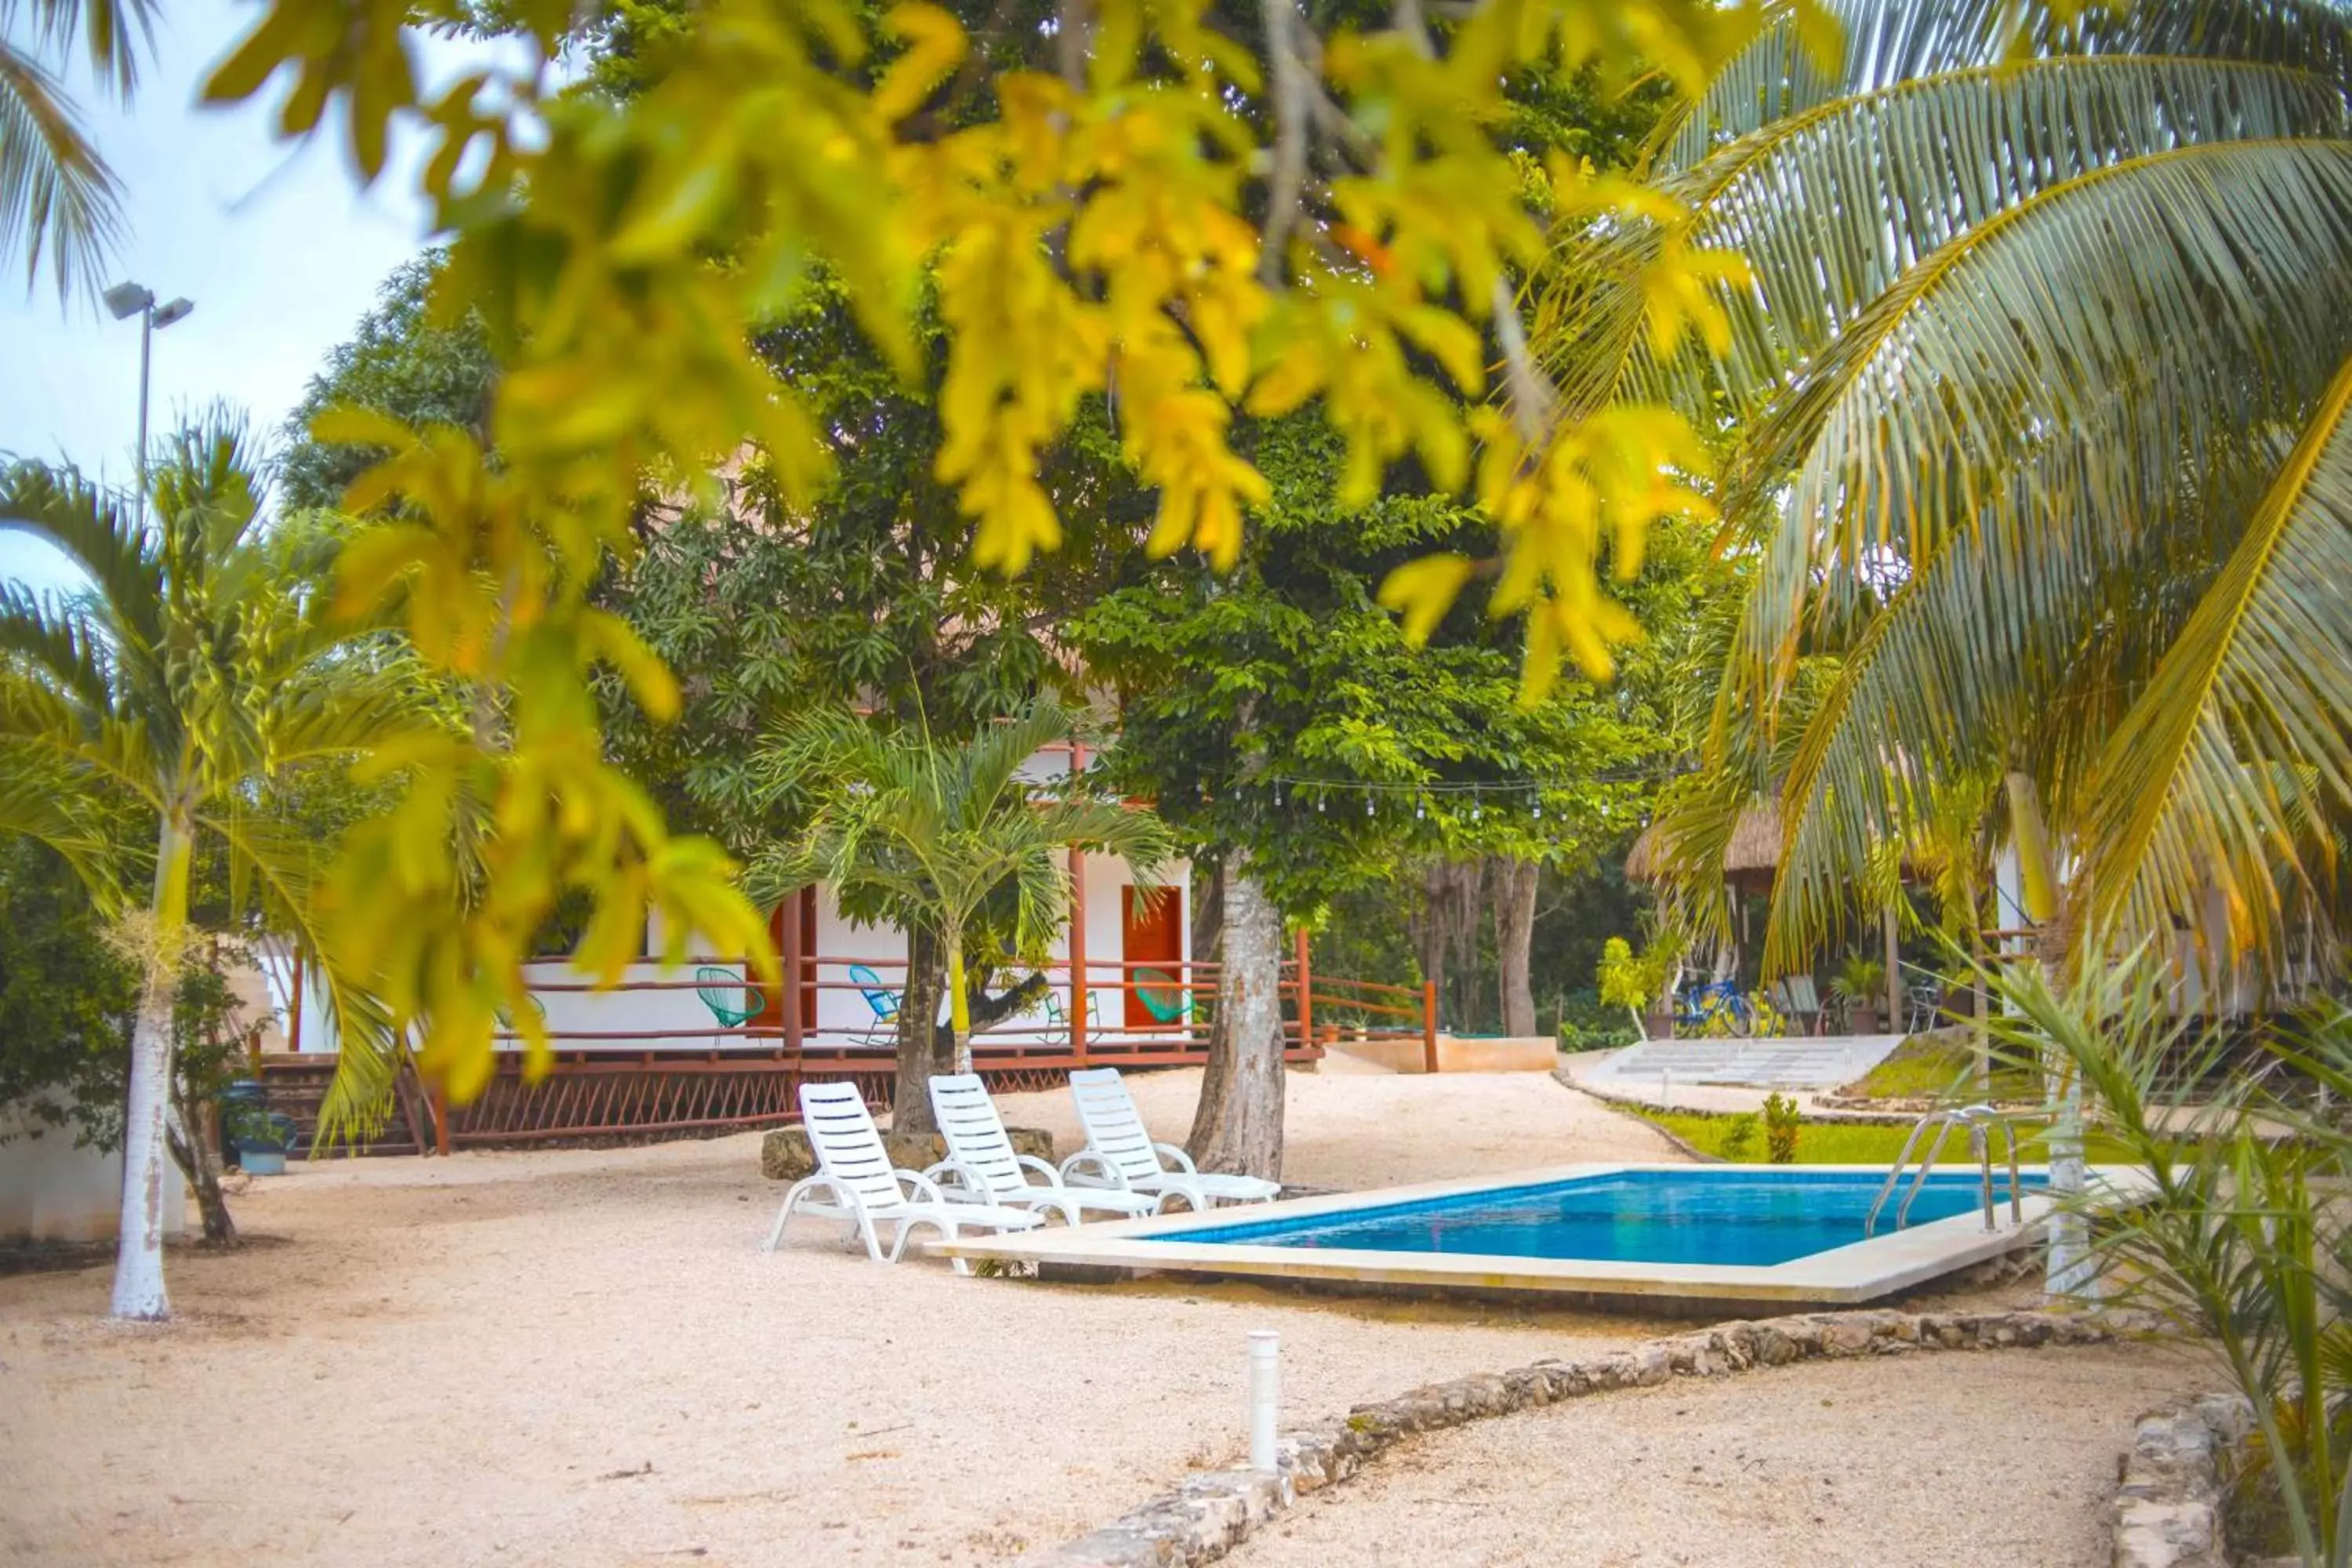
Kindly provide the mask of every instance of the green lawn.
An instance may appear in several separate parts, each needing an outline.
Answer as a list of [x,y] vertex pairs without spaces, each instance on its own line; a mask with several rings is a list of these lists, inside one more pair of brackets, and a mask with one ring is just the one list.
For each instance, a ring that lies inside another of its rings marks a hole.
[[[1854,1084],[1847,1086],[1845,1092],[1857,1097],[1877,1099],[1934,1099],[1945,1096],[1965,1081],[1972,1085],[1977,1063],[1974,1044],[1963,1031],[1939,1031],[1908,1038]],[[2005,1100],[2030,1100],[2041,1098],[2040,1076],[2011,1064],[1996,1062],[1993,1073],[1994,1098]]]
[[[1910,1126],[1807,1121],[1800,1126],[1796,1163],[1892,1165],[1910,1131]],[[1648,1112],[1645,1117],[1704,1153],[1724,1158],[1723,1139],[1736,1119],[1730,1116],[1679,1112]],[[2046,1155],[2042,1142],[2047,1124],[2021,1121],[2016,1123],[2021,1163],[2040,1163]],[[2089,1140],[2088,1157],[2095,1163],[2124,1163],[2127,1157],[2113,1142],[2095,1135]],[[1746,1148],[1735,1157],[1740,1163],[1764,1163],[1768,1154],[1760,1117]],[[1942,1163],[1968,1160],[1965,1141],[1957,1131],[1946,1145]],[[2000,1157],[2000,1145],[1996,1142],[1996,1160]]]

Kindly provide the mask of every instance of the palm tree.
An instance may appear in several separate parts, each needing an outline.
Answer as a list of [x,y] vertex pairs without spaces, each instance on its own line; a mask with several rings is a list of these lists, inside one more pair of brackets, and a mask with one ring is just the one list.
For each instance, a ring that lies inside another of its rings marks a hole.
[[[1807,50],[1794,8],[1664,126],[1651,174],[1690,210],[1689,229],[1627,225],[1598,262],[1549,280],[1539,332],[1577,406],[1664,395],[1718,422],[1730,533],[1756,568],[1709,742],[1718,784],[1687,788],[1679,828],[1693,868],[1740,802],[1778,785],[1786,833],[1765,960],[1780,969],[1835,938],[1870,857],[1930,820],[1948,781],[1986,774],[2008,781],[2009,826],[2025,858],[2030,907],[2056,932],[2098,931],[2101,950],[2227,917],[2221,952],[2284,956],[2287,931],[2322,908],[2352,816],[2352,16],[2319,0],[2140,0],[2110,7],[1984,0],[1833,0],[1845,33],[1832,58]],[[1751,277],[1726,289],[1727,344],[1657,358],[1641,332],[1641,263],[1670,243],[1736,250]],[[1818,652],[1837,655],[1833,679],[1796,698],[1791,683]]]
[[901,1014],[898,1108],[920,1120],[938,994],[911,940],[927,937],[944,966],[955,1071],[970,1069],[971,1025],[964,947],[984,906],[1001,888],[1012,890],[1012,948],[1023,957],[1037,953],[1066,920],[1071,892],[1066,851],[1079,847],[1119,856],[1146,878],[1168,859],[1172,842],[1156,814],[1086,794],[1044,794],[1022,774],[1023,764],[1042,748],[1071,738],[1074,719],[1056,703],[1042,700],[964,743],[941,743],[921,726],[884,731],[838,715],[813,719],[789,729],[756,753],[754,765],[769,789],[803,794],[814,805],[802,837],[753,856],[745,882],[755,900],[767,906],[815,881],[829,883],[845,909],[869,910],[903,927],[910,935],[910,965]]
[[79,50],[100,85],[126,100],[136,86],[139,57],[152,39],[153,0],[0,0],[0,260],[22,262],[28,289],[37,279],[46,250],[60,299],[93,292],[121,232],[120,189],[113,174],[86,136],[58,74]]
[[[112,1306],[116,1316],[154,1319],[169,1315],[160,1250],[162,1165],[172,1063],[172,1002],[187,931],[192,862],[205,838],[224,857],[237,915],[255,909],[305,952],[353,1064],[383,1044],[381,1007],[355,988],[320,934],[311,897],[328,850],[273,812],[272,790],[309,772],[338,765],[433,724],[415,670],[396,652],[353,644],[352,631],[329,622],[323,588],[338,541],[323,529],[259,527],[261,495],[238,428],[218,421],[177,434],[151,470],[151,523],[142,529],[124,504],[69,470],[22,462],[0,470],[0,525],[45,539],[88,574],[92,588],[70,600],[40,600],[14,585],[0,586],[0,826],[36,833],[71,855],[107,902],[133,903],[119,888],[123,867],[152,869],[150,894],[133,921],[147,970],[133,1034],[124,1142],[124,1197]],[[105,812],[136,811],[153,836],[152,868],[131,845],[94,840],[89,824]]]

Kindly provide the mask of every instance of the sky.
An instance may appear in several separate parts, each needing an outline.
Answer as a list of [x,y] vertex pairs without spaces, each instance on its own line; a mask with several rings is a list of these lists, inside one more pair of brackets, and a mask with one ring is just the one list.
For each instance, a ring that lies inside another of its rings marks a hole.
[[[260,14],[259,6],[224,0],[188,0],[162,8],[153,59],[129,110],[101,100],[82,74],[70,78],[89,131],[122,184],[127,237],[108,279],[144,283],[161,302],[184,296],[194,301],[194,314],[155,334],[150,405],[151,433],[222,399],[272,438],[331,349],[350,335],[386,275],[426,242],[430,209],[415,190],[424,151],[414,138],[397,142],[383,178],[363,194],[338,133],[296,146],[275,138],[273,104],[211,110],[195,102],[202,79]],[[140,335],[138,320],[116,321],[96,301],[62,306],[46,276],[27,298],[18,273],[0,281],[0,454],[72,463],[120,481],[134,470]],[[21,535],[0,534],[0,574],[47,589],[79,581],[60,556]],[[478,53],[478,46],[426,43],[423,71],[429,79],[445,77]]]

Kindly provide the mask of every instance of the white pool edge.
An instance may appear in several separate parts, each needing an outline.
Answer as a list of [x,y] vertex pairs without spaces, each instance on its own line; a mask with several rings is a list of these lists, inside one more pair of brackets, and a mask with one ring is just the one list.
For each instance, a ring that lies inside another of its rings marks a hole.
[[[1182,1242],[1167,1235],[1207,1224],[1255,1224],[1572,1180],[1642,1173],[1685,1174],[1726,1167],[1623,1162],[1567,1165],[1462,1179],[1325,1194],[1194,1215],[1183,1211],[1154,1217],[929,1244],[933,1255],[1138,1273],[1171,1272],[1476,1291],[1845,1305],[1868,1301],[1924,1283],[2035,1242],[2052,1205],[2047,1197],[2026,1196],[2023,1226],[2011,1226],[2005,1194],[1996,1201],[2000,1227],[1987,1234],[1979,1210],[1880,1235],[1772,1266],[1647,1263]],[[2091,1176],[2122,1199],[2147,1183],[2134,1167],[2097,1166]],[[1777,1174],[1880,1173],[1878,1167],[1814,1164],[1760,1167]],[[2046,1167],[2028,1166],[2028,1179],[2046,1179]],[[1891,1226],[1897,1195],[1880,1223]]]

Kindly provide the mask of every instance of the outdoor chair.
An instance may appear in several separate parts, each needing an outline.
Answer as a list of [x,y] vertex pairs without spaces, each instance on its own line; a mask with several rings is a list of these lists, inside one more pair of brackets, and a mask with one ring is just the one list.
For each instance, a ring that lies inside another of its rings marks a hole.
[[[922,1173],[952,1201],[965,1200],[1056,1212],[1071,1226],[1081,1224],[1087,1208],[1135,1218],[1158,1213],[1160,1198],[1139,1192],[1065,1185],[1055,1168],[1041,1159],[1017,1152],[982,1080],[975,1074],[933,1076],[929,1081],[929,1092],[949,1157]],[[1044,1176],[1043,1185],[1031,1181],[1032,1171]]]
[[[1030,1229],[1044,1222],[1033,1210],[950,1201],[931,1180],[916,1173],[893,1167],[858,1088],[853,1083],[803,1084],[798,1090],[803,1123],[818,1169],[790,1188],[762,1250],[774,1251],[795,1211],[818,1218],[846,1222],[849,1237],[862,1238],[873,1261],[895,1264],[903,1255],[914,1228],[926,1226],[951,1243],[966,1229],[1003,1232]],[[880,1232],[886,1225],[896,1229],[886,1253]],[[970,1273],[967,1261],[952,1259],[957,1273]]]
[[[763,1010],[763,999],[759,992],[744,984],[741,976],[730,970],[710,965],[697,969],[697,994],[722,1029],[738,1029]],[[721,1037],[714,1034],[712,1044],[714,1048],[720,1047]]]
[[[1070,1018],[1057,992],[1047,990],[1044,1005],[1049,1025],[1067,1029]],[[1087,997],[1087,1029],[1092,1033],[1102,1029],[1100,1016],[1100,995],[1098,992],[1089,991]]]
[[1906,988],[1907,1013],[1905,1026],[1906,1033],[1918,1033],[1939,1026],[1942,1012],[1942,987],[1932,982],[1913,983]]
[[1269,1201],[1278,1194],[1278,1184],[1248,1175],[1200,1172],[1181,1148],[1153,1142],[1117,1068],[1076,1069],[1070,1074],[1070,1085],[1087,1147],[1061,1164],[1059,1175],[1064,1184],[1102,1186],[1160,1197],[1181,1196],[1195,1212],[1207,1209],[1213,1202],[1244,1203]]
[[1188,1021],[1192,1009],[1191,996],[1181,984],[1164,972],[1152,968],[1143,968],[1134,972],[1135,994],[1147,1011],[1160,1024]]
[[1811,974],[1791,974],[1774,982],[1769,994],[1774,1009],[1798,1024],[1803,1035],[1819,1034],[1823,1008],[1814,980]]
[[885,1035],[895,1036],[900,1004],[900,994],[885,988],[879,975],[866,964],[853,963],[848,966],[847,973],[858,989],[874,1015],[861,1039],[862,1044],[872,1047]]

